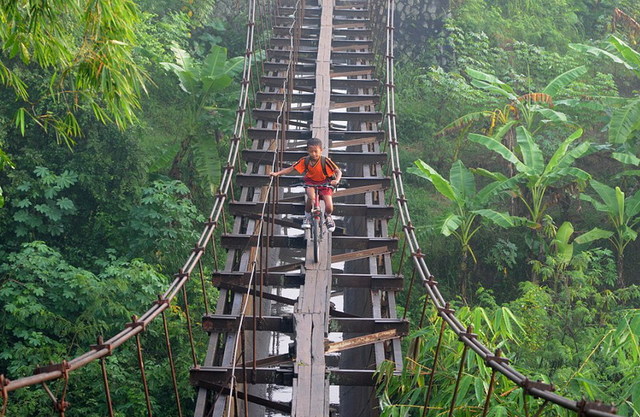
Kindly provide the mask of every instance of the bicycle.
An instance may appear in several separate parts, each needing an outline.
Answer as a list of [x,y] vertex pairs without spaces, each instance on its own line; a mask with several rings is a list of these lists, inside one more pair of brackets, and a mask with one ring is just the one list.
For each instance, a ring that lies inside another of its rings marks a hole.
[[314,248],[313,252],[314,258],[314,263],[317,263],[319,259],[319,248],[323,233],[322,226],[324,223],[324,213],[320,206],[320,199],[319,188],[331,188],[335,190],[337,186],[334,186],[328,182],[326,183],[314,185],[310,184],[301,184],[305,188],[315,188],[315,196],[312,207],[311,214],[312,219],[311,224],[311,237],[313,240]]

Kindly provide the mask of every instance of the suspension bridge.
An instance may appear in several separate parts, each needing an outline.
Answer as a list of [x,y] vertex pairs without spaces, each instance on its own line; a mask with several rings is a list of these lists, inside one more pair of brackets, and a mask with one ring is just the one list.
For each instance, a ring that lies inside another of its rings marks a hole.
[[[372,5],[365,0],[284,0],[268,5],[249,0],[245,59],[239,104],[229,153],[211,213],[197,242],[165,293],[150,302],[151,308],[125,325],[119,333],[88,347],[85,354],[69,360],[37,368],[33,375],[20,377],[0,376],[1,416],[5,416],[14,391],[40,385],[58,415],[73,414],[67,398],[70,374],[94,362],[101,367],[103,398],[94,402],[103,406],[105,415],[115,416],[106,362],[125,343],[134,344],[148,415],[191,415],[182,406],[165,311],[180,301],[187,317],[193,363],[188,376],[196,392],[195,417],[285,415],[302,417],[339,416],[374,416],[380,414],[374,388],[374,372],[383,361],[392,361],[398,373],[404,368],[400,340],[409,332],[410,323],[397,316],[396,293],[402,289],[404,278],[392,268],[392,255],[399,257],[396,271],[401,271],[405,262],[414,264],[409,291],[423,289],[442,321],[440,332],[453,331],[465,348],[447,415],[453,416],[467,350],[473,350],[493,371],[479,415],[486,416],[491,406],[496,373],[502,373],[528,396],[543,400],[532,416],[541,416],[548,404],[556,404],[581,416],[616,416],[615,408],[604,403],[566,398],[554,393],[553,385],[531,380],[511,367],[508,360],[485,346],[467,325],[460,322],[440,292],[416,238],[404,190],[398,152],[393,71],[394,0]],[[272,177],[268,174],[305,156],[306,141],[314,136],[324,143],[324,152],[342,167],[347,186],[334,192],[337,231],[324,233],[318,262],[313,261],[311,242],[298,220],[304,212],[304,192],[297,177]],[[174,388],[176,410],[152,410],[142,347],[144,331],[155,319],[163,321],[170,379]],[[272,34],[263,59],[257,60],[257,14],[268,12],[272,26],[261,32]],[[190,312],[186,286],[189,281],[202,286],[204,312]],[[196,352],[192,331],[206,332],[209,340],[206,352]],[[210,307],[206,289],[211,284],[220,289],[215,305]],[[214,235],[222,227],[221,244],[227,252],[217,254]],[[224,268],[205,275],[206,265],[219,265],[224,255]],[[201,329],[193,330],[192,316],[202,314]],[[48,383],[62,381],[63,389],[55,394]],[[438,345],[430,377],[432,382],[440,349]],[[424,403],[428,406],[431,384]]]

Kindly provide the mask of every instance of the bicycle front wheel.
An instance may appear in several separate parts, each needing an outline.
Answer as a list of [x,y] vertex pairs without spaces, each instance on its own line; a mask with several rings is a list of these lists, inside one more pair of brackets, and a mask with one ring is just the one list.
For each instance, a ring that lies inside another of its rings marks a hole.
[[312,224],[313,245],[314,245],[313,251],[314,259],[314,263],[318,263],[319,259],[320,243],[320,232],[321,234],[320,220],[314,217]]

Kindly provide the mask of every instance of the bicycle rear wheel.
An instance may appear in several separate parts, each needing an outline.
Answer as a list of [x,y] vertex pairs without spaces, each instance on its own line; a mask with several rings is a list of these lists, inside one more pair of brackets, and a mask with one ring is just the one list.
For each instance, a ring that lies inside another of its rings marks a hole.
[[314,259],[314,263],[318,263],[319,259],[320,234],[321,232],[320,219],[314,217],[312,224],[312,232],[314,249],[313,251]]

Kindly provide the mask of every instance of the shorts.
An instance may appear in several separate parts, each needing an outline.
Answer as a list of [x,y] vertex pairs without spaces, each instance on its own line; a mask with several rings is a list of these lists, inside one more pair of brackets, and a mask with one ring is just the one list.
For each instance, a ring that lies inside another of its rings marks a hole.
[[[332,196],[333,192],[333,189],[329,187],[318,187],[317,189],[320,196]],[[310,185],[315,185],[324,184],[328,182],[330,180],[319,181],[315,181],[305,177],[304,179],[304,183]]]

